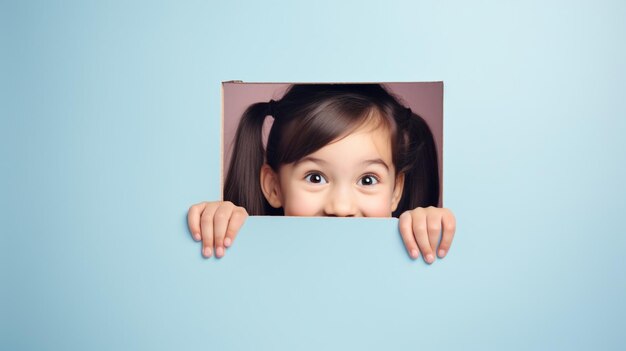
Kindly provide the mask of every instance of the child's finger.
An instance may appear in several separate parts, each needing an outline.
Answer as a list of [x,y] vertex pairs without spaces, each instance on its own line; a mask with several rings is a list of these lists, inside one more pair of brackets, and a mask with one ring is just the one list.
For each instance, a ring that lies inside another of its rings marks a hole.
[[230,202],[225,202],[219,206],[215,212],[213,221],[214,237],[215,255],[219,258],[223,257],[225,251],[223,242],[230,218],[234,209],[234,205]]
[[201,235],[200,221],[201,215],[207,205],[206,201],[198,204],[193,205],[189,208],[187,217],[189,230],[194,240],[198,241],[202,240]]
[[412,220],[411,213],[408,211],[399,216],[399,227],[400,233],[406,249],[412,259],[417,259],[419,256],[419,252],[418,247],[413,234]]
[[211,257],[213,248],[213,235],[214,237],[213,228],[213,220],[214,214],[216,210],[216,206],[207,206],[203,212],[200,221],[203,247],[202,251],[203,255],[207,258]]
[[439,240],[441,236],[441,214],[439,211],[435,211],[427,215],[427,226],[428,236],[432,252],[436,252],[437,245],[439,244]]
[[431,248],[428,236],[427,228],[426,215],[424,209],[420,208],[414,209],[416,210],[411,211],[413,223],[412,222],[413,230],[413,234],[415,238],[423,257],[426,262],[430,264],[434,262],[434,257],[433,252]]
[[243,225],[248,216],[247,212],[244,208],[240,207],[236,207],[231,216],[226,233],[224,241],[224,246],[229,247],[231,246],[238,233],[240,229]]
[[443,234],[439,248],[438,255],[441,259],[446,255],[449,250],[455,234],[456,220],[453,214],[447,209],[442,216]]

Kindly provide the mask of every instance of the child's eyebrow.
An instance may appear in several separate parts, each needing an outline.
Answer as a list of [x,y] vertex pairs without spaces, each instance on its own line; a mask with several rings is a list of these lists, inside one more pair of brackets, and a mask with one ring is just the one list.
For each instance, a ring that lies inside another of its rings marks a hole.
[[[297,166],[302,163],[307,162],[311,162],[324,166],[328,164],[325,160],[317,158],[311,156],[307,156],[299,160],[294,163],[294,167]],[[360,163],[365,166],[374,165],[380,165],[384,167],[388,172],[390,169],[386,162],[379,158],[376,159],[364,160],[364,161]]]
[[381,165],[387,169],[388,172],[389,168],[389,167],[382,159],[378,158],[379,159],[375,159],[367,160],[363,161],[362,164],[368,166],[368,165],[377,164]]
[[302,163],[307,161],[315,163],[322,165],[327,165],[327,162],[321,159],[309,156],[307,156],[299,160],[294,163],[294,166],[297,166]]

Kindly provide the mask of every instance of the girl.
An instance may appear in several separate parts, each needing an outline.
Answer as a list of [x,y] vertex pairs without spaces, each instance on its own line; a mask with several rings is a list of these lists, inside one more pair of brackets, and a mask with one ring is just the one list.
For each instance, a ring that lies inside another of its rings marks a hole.
[[[443,258],[449,250],[455,232],[456,220],[450,210],[437,207],[440,189],[436,148],[431,131],[423,119],[399,103],[397,99],[379,84],[298,84],[291,86],[281,100],[251,104],[245,112],[238,127],[232,158],[224,187],[224,201],[204,202],[191,206],[188,213],[188,224],[194,240],[203,242],[203,255],[221,257],[232,243],[248,215],[325,216],[358,217],[399,217],[399,229],[405,246],[411,258],[417,259],[420,251],[426,263],[434,263],[436,250],[439,243],[438,257]],[[265,149],[262,140],[262,127],[267,116],[272,116],[274,120]]]

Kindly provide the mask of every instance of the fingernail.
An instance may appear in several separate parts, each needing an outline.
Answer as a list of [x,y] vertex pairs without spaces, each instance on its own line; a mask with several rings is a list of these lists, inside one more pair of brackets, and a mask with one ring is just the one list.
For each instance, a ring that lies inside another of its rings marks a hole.
[[212,251],[210,247],[206,247],[203,252],[205,257],[207,258],[211,257],[212,253]]
[[410,254],[413,259],[416,259],[418,256],[418,251],[416,249],[412,249],[414,250],[411,250]]
[[432,254],[428,254],[426,257],[426,260],[429,264],[434,262],[434,258]]
[[226,247],[230,247],[231,243],[231,239],[229,238],[225,238],[224,243],[224,244]]
[[445,250],[441,249],[440,251],[439,249],[439,257],[442,258],[444,257],[446,253]]
[[201,240],[201,238],[200,234],[196,233],[194,235],[194,239],[197,241]]
[[221,258],[224,254],[224,248],[220,246],[216,248],[216,256]]

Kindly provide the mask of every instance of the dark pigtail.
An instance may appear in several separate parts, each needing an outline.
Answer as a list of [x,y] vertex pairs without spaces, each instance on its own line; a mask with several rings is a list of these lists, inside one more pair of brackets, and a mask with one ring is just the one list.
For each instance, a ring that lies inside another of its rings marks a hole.
[[237,131],[228,173],[224,186],[224,200],[233,202],[237,206],[244,207],[250,215],[265,215],[265,209],[268,205],[260,187],[260,170],[264,162],[265,154],[262,139],[262,128],[265,119],[271,109],[268,103],[256,103],[249,106],[241,118]]
[[403,147],[401,159],[401,165],[398,166],[400,172],[404,173],[404,188],[402,196],[396,211],[392,214],[396,218],[405,211],[414,209],[418,207],[438,206],[440,193],[439,168],[437,150],[433,135],[425,120],[416,114],[412,113],[410,109],[406,109],[404,113],[406,119],[401,124],[406,127],[404,135],[401,135]]

